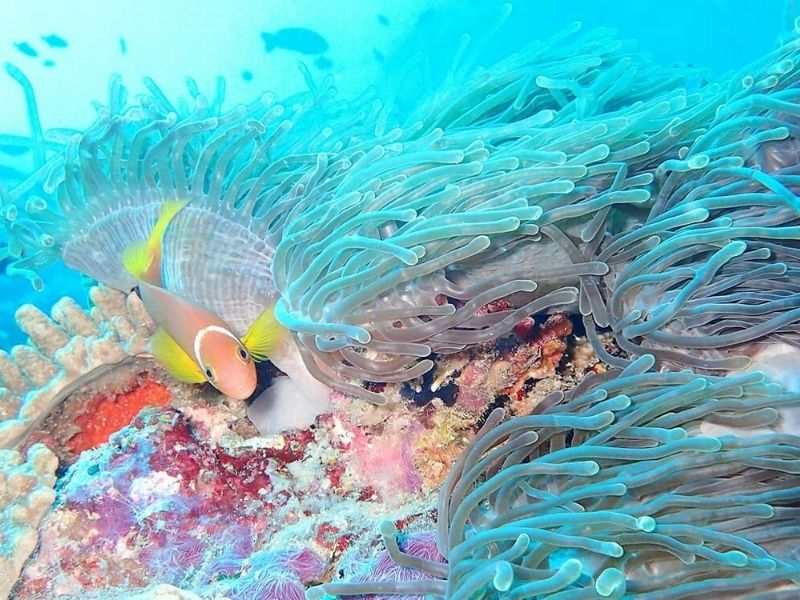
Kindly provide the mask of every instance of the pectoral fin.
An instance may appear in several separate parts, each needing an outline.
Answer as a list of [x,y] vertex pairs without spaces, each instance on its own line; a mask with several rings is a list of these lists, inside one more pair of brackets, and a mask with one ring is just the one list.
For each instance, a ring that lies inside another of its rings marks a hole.
[[151,350],[154,356],[158,361],[172,376],[181,381],[189,383],[201,383],[206,381],[206,377],[196,363],[177,343],[174,339],[160,327],[151,338]]
[[253,358],[260,361],[267,360],[271,352],[279,343],[281,338],[285,332],[284,328],[276,321],[274,314],[273,307],[271,306],[264,310],[254,322],[241,340],[248,351]]

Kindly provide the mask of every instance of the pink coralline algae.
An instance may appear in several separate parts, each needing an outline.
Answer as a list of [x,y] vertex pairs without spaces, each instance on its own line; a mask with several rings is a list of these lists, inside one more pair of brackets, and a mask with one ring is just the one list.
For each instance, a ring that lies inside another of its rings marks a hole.
[[[44,524],[41,548],[17,589],[17,598],[33,598],[57,593],[75,597],[109,588],[145,587],[155,580],[190,587],[209,585],[219,578],[240,577],[251,570],[257,542],[275,531],[279,512],[288,517],[297,498],[284,482],[287,467],[300,459],[312,436],[309,432],[285,436],[285,447],[226,449],[196,439],[190,422],[174,409],[145,410],[130,427],[115,435],[107,446],[83,453],[63,481],[56,506]],[[273,477],[282,480],[275,487]]]
[[[401,492],[411,492],[420,488],[421,480],[411,459],[412,446],[421,427],[412,424],[410,430],[385,428],[381,436],[372,436],[357,428],[351,428],[352,438],[351,447],[357,460],[357,471],[365,481],[371,481],[374,489],[384,498],[390,498]],[[381,466],[377,471],[375,465]]]

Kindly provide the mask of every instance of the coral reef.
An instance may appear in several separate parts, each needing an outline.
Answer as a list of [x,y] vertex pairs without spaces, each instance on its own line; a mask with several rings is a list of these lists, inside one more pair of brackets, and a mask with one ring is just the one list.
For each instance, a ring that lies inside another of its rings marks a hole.
[[[404,552],[398,545],[394,523],[384,521],[380,530],[394,570],[362,560],[376,580],[364,583],[364,571],[352,583],[327,583],[308,592],[311,599],[325,595],[412,594],[451,598],[622,598],[681,598],[709,592],[729,598],[751,597],[754,590],[791,588],[796,595],[800,568],[797,552],[796,504],[800,496],[800,437],[786,431],[779,411],[800,406],[800,394],[783,392],[759,373],[723,378],[705,377],[687,372],[651,372],[655,359],[646,355],[626,368],[587,378],[569,394],[555,393],[538,404],[532,415],[503,420],[503,411],[497,408],[455,463],[440,491],[436,543],[442,556],[424,556],[422,543]],[[714,437],[704,433],[709,426],[726,429]],[[407,569],[424,572],[427,578],[408,577]]]
[[36,558],[16,591],[17,597],[34,597],[38,594],[79,595],[122,587],[146,587],[150,581],[166,581],[182,571],[183,579],[177,582],[185,586],[248,570],[245,561],[254,560],[253,540],[270,533],[296,510],[297,499],[287,471],[303,455],[311,435],[286,440],[285,447],[229,450],[202,444],[193,436],[189,421],[174,410],[165,409],[158,412],[144,411],[131,428],[125,429],[99,451],[84,452],[64,480],[57,505],[42,525],[43,540]]
[[[54,507],[41,525],[41,542],[13,591],[18,600],[59,594],[63,598],[126,598],[159,582],[205,598],[219,595],[231,598],[301,598],[305,588],[325,578],[327,570],[349,546],[361,544],[389,513],[400,523],[431,527],[433,498],[453,460],[468,441],[487,406],[449,404],[434,396],[420,406],[403,398],[404,383],[387,384],[382,391],[389,401],[381,407],[343,396],[336,398],[334,414],[319,417],[314,428],[261,438],[246,422],[243,404],[228,401],[211,388],[160,382],[164,374],[137,366],[129,372],[118,367],[111,383],[93,378],[84,392],[75,391],[29,436],[58,448],[64,469]],[[508,410],[523,412],[557,383],[553,366],[529,358],[543,355],[542,346],[557,341],[566,348],[568,338],[561,318],[552,318],[551,323],[525,330],[515,344],[530,349],[518,354],[495,343],[440,359],[437,370],[452,377],[465,362],[505,365],[497,371],[518,373],[542,365],[544,389],[529,381],[525,400],[507,397]],[[93,437],[98,428],[84,425],[92,407],[117,405],[127,397],[153,391],[158,399],[165,383],[171,395],[168,405],[146,407],[130,425],[111,435],[110,441],[76,454],[67,450]],[[508,377],[481,381],[487,403],[504,390]],[[583,374],[559,366],[558,380],[579,380]]]
[[[98,280],[88,313],[67,297],[54,306],[51,318],[29,305],[15,314],[30,343],[0,353],[0,463],[3,563],[15,598],[129,598],[133,595],[289,599],[337,594],[474,598],[690,597],[707,590],[730,597],[797,589],[800,573],[796,547],[800,438],[793,434],[800,397],[757,373],[729,374],[754,360],[769,372],[786,371],[797,351],[800,295],[798,171],[800,23],[777,49],[722,82],[708,84],[694,69],[660,67],[606,30],[582,33],[575,26],[482,70],[461,55],[440,85],[407,113],[372,91],[352,101],[336,98],[333,81],[309,82],[309,91],[281,101],[267,93],[245,107],[225,108],[222,84],[210,100],[189,79],[188,98],[171,101],[151,80],[137,99],[114,77],[95,124],[85,132],[42,131],[31,85],[17,69],[7,69],[27,94],[31,136],[6,138],[31,153],[31,166],[0,186],[3,237],[0,255],[9,272],[42,287],[38,269],[59,259]],[[297,386],[276,370],[262,369],[260,385],[281,390],[280,416],[171,379],[146,355],[153,327],[119,258],[129,243],[146,238],[165,199],[190,200],[165,231],[162,280],[170,291],[216,312],[240,335],[268,305],[287,334],[272,360]],[[293,424],[311,380],[334,388],[332,413],[317,416],[313,426],[262,437],[244,416]],[[379,528],[385,546],[382,555],[371,532]],[[55,453],[63,468],[55,492]]]
[[135,294],[127,295],[101,287],[94,287],[90,293],[93,306],[88,314],[70,298],[65,298],[54,306],[51,318],[29,304],[20,307],[15,315],[19,326],[29,337],[29,345],[14,347],[10,353],[0,350],[0,417],[0,448],[12,448],[20,444],[37,424],[63,399],[93,378],[129,359],[145,352],[147,342],[152,331],[152,323]]

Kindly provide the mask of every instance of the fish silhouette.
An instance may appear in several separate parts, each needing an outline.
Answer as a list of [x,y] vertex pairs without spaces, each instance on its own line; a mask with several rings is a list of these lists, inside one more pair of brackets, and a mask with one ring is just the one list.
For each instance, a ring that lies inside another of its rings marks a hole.
[[328,50],[329,46],[326,40],[317,33],[311,30],[303,28],[285,28],[273,33],[262,32],[261,36],[265,44],[265,51],[270,52],[279,48],[296,51],[305,54],[321,54]]

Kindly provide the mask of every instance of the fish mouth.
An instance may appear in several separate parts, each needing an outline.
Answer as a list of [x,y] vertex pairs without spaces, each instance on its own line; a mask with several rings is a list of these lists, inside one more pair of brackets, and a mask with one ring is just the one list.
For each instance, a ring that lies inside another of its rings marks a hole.
[[245,400],[252,396],[255,390],[255,382],[252,383],[244,381],[238,381],[228,385],[223,386],[216,388],[226,396],[234,400],[241,401]]

